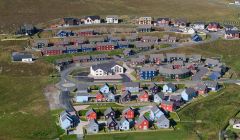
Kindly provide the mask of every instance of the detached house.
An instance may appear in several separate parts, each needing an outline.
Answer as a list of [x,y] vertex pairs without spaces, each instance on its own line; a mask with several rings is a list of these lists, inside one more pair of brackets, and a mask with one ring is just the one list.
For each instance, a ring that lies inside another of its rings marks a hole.
[[61,26],[67,27],[70,26],[79,25],[80,24],[80,20],[77,18],[63,18],[61,22]]
[[156,124],[158,128],[169,128],[170,127],[170,123],[169,119],[167,119],[163,114],[161,117],[157,119],[157,123]]
[[102,102],[106,101],[104,94],[100,92],[99,91],[96,95],[96,101],[98,102]]
[[33,55],[31,53],[23,52],[13,52],[12,55],[12,61],[17,62],[32,62],[33,60]]
[[165,97],[163,93],[158,93],[154,94],[154,102],[159,104],[160,103],[164,100]]
[[40,49],[41,48],[48,47],[49,41],[50,40],[44,39],[40,39],[38,40],[34,40],[33,45],[34,47]]
[[141,116],[137,121],[135,126],[139,129],[142,130],[147,130],[149,127],[149,122],[146,118],[145,116]]
[[205,23],[203,22],[196,22],[192,24],[193,29],[198,30],[204,30],[205,28]]
[[153,121],[158,119],[162,116],[164,116],[164,114],[158,106],[155,106],[151,108],[150,113],[150,119]]
[[115,111],[111,108],[113,107],[108,107],[110,108],[106,108],[108,109],[104,111],[104,115],[106,119],[111,118],[115,118]]
[[110,15],[106,17],[106,22],[109,24],[114,24],[115,22],[115,24],[119,23],[119,17],[116,15]]
[[169,101],[171,101],[175,104],[174,105],[176,108],[181,106],[182,104],[182,100],[181,95],[179,95],[171,94],[169,97]]
[[208,24],[207,29],[208,31],[212,31],[215,32],[219,30],[220,28],[220,24],[216,22],[212,22]]
[[158,39],[159,41],[158,37],[152,36],[142,36],[141,39],[142,42],[147,42],[154,43],[158,43]]
[[90,120],[90,122],[87,126],[87,133],[90,134],[95,134],[99,132],[99,125],[97,121],[98,120]]
[[219,85],[218,82],[214,81],[207,81],[204,83],[207,87],[208,91],[217,91],[219,89]]
[[133,109],[131,107],[127,107],[129,108],[124,109],[122,113],[122,116],[126,117],[128,119],[133,119],[134,118],[134,114],[135,114]]
[[77,91],[76,96],[75,98],[76,102],[81,103],[90,101],[89,100],[89,94],[87,93],[78,93]]
[[166,111],[173,112],[175,108],[174,103],[175,102],[170,101],[166,101],[164,99],[161,103],[161,108],[162,108]]
[[132,93],[137,92],[139,92],[140,88],[140,83],[136,82],[127,82],[123,83],[122,91],[123,90],[124,91],[128,91]]
[[198,95],[202,95],[206,93],[207,93],[207,86],[202,83],[200,83],[195,86],[195,90],[196,90]]
[[129,130],[130,128],[130,123],[128,119],[124,117],[120,119],[122,120],[119,121],[119,129],[122,130]]
[[156,21],[158,26],[169,26],[171,22],[171,19],[169,18],[158,18],[157,21]]
[[101,23],[101,20],[99,16],[88,16],[84,18],[84,24],[97,24]]
[[141,17],[137,19],[137,24],[142,25],[151,25],[152,23],[152,17]]
[[65,130],[66,130],[74,126],[74,121],[70,113],[66,111],[64,111],[60,113],[59,120],[60,127]]
[[240,39],[240,31],[238,30],[227,30],[229,31],[225,31],[225,36],[224,34],[225,39]]
[[169,84],[165,84],[163,87],[163,92],[170,92],[171,93],[176,91],[177,89],[175,85],[171,83],[167,83]]
[[99,91],[104,94],[108,94],[111,90],[109,85],[106,83],[100,88],[100,90]]
[[125,91],[121,96],[119,101],[122,103],[131,101],[131,92],[127,91]]
[[107,63],[103,63],[94,65],[90,67],[90,74],[94,76],[105,76],[112,75],[123,74],[124,72],[124,68],[116,63],[114,62],[109,62]]
[[153,83],[148,87],[148,90],[153,94],[158,93],[160,90],[159,86],[157,84]]
[[86,112],[86,116],[87,120],[96,120],[97,118],[97,114],[95,110],[91,108],[92,109],[90,109]]
[[138,100],[141,102],[148,102],[149,100],[149,95],[147,91],[145,91],[141,92],[138,96]]
[[110,131],[118,130],[119,128],[118,122],[113,118],[111,117],[110,116],[107,120],[107,126]]
[[185,101],[189,101],[193,99],[193,98],[197,96],[195,89],[191,88],[186,88],[181,94],[182,99]]

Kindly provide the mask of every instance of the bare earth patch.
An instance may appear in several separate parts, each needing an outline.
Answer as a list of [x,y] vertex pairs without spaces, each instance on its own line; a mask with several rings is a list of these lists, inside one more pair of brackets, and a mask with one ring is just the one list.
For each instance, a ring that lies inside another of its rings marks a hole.
[[50,110],[53,110],[61,108],[60,102],[59,98],[60,92],[54,85],[48,85],[44,90],[44,94],[46,97],[46,98],[48,101],[49,106]]

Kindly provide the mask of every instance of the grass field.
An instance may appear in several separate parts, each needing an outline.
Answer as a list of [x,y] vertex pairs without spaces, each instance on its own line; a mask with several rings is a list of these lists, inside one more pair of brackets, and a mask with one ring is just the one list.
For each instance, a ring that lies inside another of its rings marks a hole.
[[47,22],[50,20],[63,17],[73,16],[96,15],[111,15],[115,14],[120,15],[129,15],[131,16],[142,15],[160,17],[160,16],[169,17],[179,17],[186,18],[190,20],[206,20],[204,21],[215,20],[222,21],[226,20],[235,21],[239,21],[238,17],[239,9],[233,7],[229,7],[227,2],[224,0],[203,0],[200,2],[197,0],[182,0],[180,3],[179,0],[172,0],[168,1],[164,0],[142,0],[140,3],[139,0],[110,0],[112,1],[106,0],[49,0],[51,1],[43,0],[36,0],[32,1],[26,0],[1,0],[0,3],[0,28],[0,32],[12,30],[20,24],[27,23],[38,23]]
[[1,70],[0,75],[0,100],[1,98],[0,107],[0,139],[6,140],[19,139],[50,139],[57,138],[62,132],[55,124],[48,108],[48,104],[43,94],[43,90],[46,85],[52,82],[52,81],[48,76],[52,70],[50,65],[42,62],[37,62],[33,64],[28,64],[10,63],[10,53],[14,50],[22,50],[25,43],[23,42],[6,42],[2,43],[1,41],[0,46],[0,66]]

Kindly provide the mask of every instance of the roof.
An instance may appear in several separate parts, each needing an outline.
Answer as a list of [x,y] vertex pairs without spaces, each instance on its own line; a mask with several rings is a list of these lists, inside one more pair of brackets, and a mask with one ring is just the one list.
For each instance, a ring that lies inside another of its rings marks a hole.
[[138,82],[125,82],[124,81],[123,86],[128,87],[140,87],[140,83]]
[[117,123],[115,119],[111,117],[107,119],[107,124],[109,124],[113,122]]
[[168,120],[165,116],[166,115],[164,115],[160,116],[157,120],[157,123],[160,123],[165,121]]
[[123,98],[130,94],[131,96],[131,92],[127,91],[125,91],[121,96],[121,98]]
[[163,100],[161,104],[169,105],[173,105],[174,103],[171,101],[169,101]]
[[61,121],[65,121],[67,119],[71,119],[71,115],[68,111],[64,110],[66,111],[62,111],[60,114],[60,117]]
[[96,45],[92,44],[83,44],[82,43],[81,48],[96,48]]
[[238,30],[228,30],[224,32],[227,34],[240,34],[240,31]]
[[116,15],[109,15],[105,18],[113,18],[117,19],[120,18]]
[[128,107],[126,108],[121,112],[124,114],[130,110],[134,111],[133,110],[131,107]]
[[158,96],[159,98],[164,99],[164,94],[160,92],[158,93],[157,93],[153,96]]
[[197,90],[205,90],[207,88],[205,84],[201,83],[200,83],[196,85],[195,88]]
[[91,37],[93,38],[88,38],[88,41],[91,42],[104,42],[105,40],[105,38],[103,37]]
[[191,88],[186,88],[185,91],[185,93],[189,95],[193,93],[195,93],[195,89],[190,87]]
[[93,16],[86,16],[85,19],[89,18],[93,20],[100,20],[100,16],[95,16],[97,15]]
[[169,97],[170,100],[178,101],[181,100],[181,96],[179,95],[177,95],[171,94]]
[[146,120],[148,121],[145,116],[142,116],[137,120],[137,124],[139,124]]
[[176,89],[176,85],[172,83],[167,83],[166,85],[170,88],[174,89],[175,87]]
[[158,18],[157,21],[165,20],[166,21],[170,21],[172,19],[168,18],[163,18],[165,17],[161,18]]
[[178,75],[185,74],[190,72],[190,70],[186,68],[176,69],[174,69],[166,67],[160,66],[159,69],[159,73],[162,74],[170,74],[168,75],[173,74],[177,75],[178,73]]
[[14,52],[13,51],[12,56],[13,61],[22,61],[22,59],[27,58],[32,58],[33,57],[32,54],[31,54],[27,52]]
[[147,40],[158,41],[158,37],[154,36],[144,36],[140,37],[144,40]]
[[154,45],[150,42],[143,42],[137,41],[133,44],[135,44],[136,48],[149,48],[153,46]]
[[90,128],[97,125],[98,127],[99,125],[97,121],[98,120],[90,120],[89,124],[88,125],[89,129]]
[[93,112],[96,113],[96,111],[92,108],[90,109],[86,112],[86,116],[87,116],[91,113]]
[[93,71],[94,70],[101,69],[108,72],[111,71],[111,68],[117,65],[118,65],[118,64],[112,61],[113,62],[103,63],[97,64],[92,66]]
[[85,84],[78,84],[77,89],[78,90],[88,90],[89,89],[89,85]]
[[214,81],[207,81],[203,83],[208,87],[216,87],[218,84],[218,82]]
[[89,96],[89,94],[87,93],[82,93],[78,92],[77,91],[76,96]]
[[152,25],[139,25],[138,24],[137,29],[151,29],[152,27]]
[[114,112],[114,109],[113,111],[112,107],[107,108],[104,112],[105,117],[106,115],[112,112]]
[[125,121],[129,122],[127,118],[126,117],[122,117],[119,123],[120,125],[124,123]]
[[150,54],[150,60],[153,61],[153,59],[159,59],[164,60],[165,58],[164,54]]
[[97,44],[95,45],[100,46],[107,46],[111,45],[112,46],[116,46],[116,44],[111,42],[97,42]]
[[155,71],[157,70],[153,67],[143,67],[139,70],[144,71]]
[[121,45],[129,45],[129,42],[127,41],[118,41],[118,44]]

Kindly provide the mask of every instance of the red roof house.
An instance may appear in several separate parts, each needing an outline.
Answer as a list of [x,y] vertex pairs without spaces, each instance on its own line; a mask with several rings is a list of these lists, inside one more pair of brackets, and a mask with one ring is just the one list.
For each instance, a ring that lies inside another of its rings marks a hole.
[[140,117],[136,123],[136,125],[135,126],[139,129],[143,130],[147,130],[149,127],[149,121],[143,116],[141,117]]
[[105,101],[105,98],[103,94],[99,92],[96,94],[96,101],[99,102]]
[[170,101],[167,101],[163,100],[160,106],[162,108],[166,111],[172,112],[173,110],[174,112],[174,102]]
[[149,96],[147,91],[144,91],[140,93],[138,97],[139,101],[144,102],[150,101],[149,100]]
[[114,44],[110,42],[100,42],[96,44],[96,50],[99,51],[108,51],[116,49],[115,48],[115,44]]
[[219,30],[220,28],[220,24],[215,22],[212,22],[208,24],[207,29],[209,31],[215,31],[215,32]]
[[124,109],[122,113],[122,115],[128,119],[133,119],[134,117],[134,111],[131,107],[127,107],[129,108]]
[[97,119],[97,114],[95,110],[91,109],[86,112],[86,116],[87,120],[93,120]]

